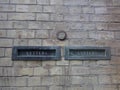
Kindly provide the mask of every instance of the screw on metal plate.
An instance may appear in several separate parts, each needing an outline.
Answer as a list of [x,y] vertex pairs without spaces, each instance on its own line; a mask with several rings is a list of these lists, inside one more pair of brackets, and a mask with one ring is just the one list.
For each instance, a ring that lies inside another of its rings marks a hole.
[[57,34],[57,39],[62,41],[66,39],[67,37],[67,35],[65,31],[59,31]]

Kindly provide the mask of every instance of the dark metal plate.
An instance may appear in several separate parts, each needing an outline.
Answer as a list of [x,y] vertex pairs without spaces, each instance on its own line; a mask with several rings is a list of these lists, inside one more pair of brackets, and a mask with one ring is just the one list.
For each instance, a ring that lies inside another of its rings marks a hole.
[[68,47],[70,46],[67,47],[66,45],[65,50],[65,59],[68,60],[107,60],[111,59],[111,52],[109,47],[91,47],[87,46],[81,47]]
[[56,46],[14,46],[12,50],[12,60],[60,60],[61,56],[61,51],[60,47]]

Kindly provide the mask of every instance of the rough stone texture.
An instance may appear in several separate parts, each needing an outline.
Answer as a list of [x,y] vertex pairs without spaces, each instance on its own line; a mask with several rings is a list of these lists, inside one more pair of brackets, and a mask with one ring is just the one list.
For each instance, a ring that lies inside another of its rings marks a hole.
[[[120,0],[0,0],[0,90],[120,90]],[[12,46],[62,46],[61,60],[57,61],[15,61],[11,61],[12,51]],[[83,61],[73,60],[69,61],[64,59],[64,46],[106,46],[111,47],[111,53],[112,55],[111,60],[90,60]],[[59,41],[56,37],[56,33],[60,31],[66,31],[67,35],[67,39],[64,41]]]

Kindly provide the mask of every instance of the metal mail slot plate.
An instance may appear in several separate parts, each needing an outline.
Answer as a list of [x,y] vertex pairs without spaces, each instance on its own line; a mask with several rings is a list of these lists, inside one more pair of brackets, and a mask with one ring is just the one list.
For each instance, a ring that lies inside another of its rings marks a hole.
[[80,47],[68,47],[70,46],[67,47],[66,45],[65,50],[65,59],[68,60],[110,60],[111,58],[111,51],[109,47],[92,47],[86,46],[82,47],[84,46]]
[[12,60],[60,60],[61,56],[61,51],[59,46],[14,46],[12,49]]

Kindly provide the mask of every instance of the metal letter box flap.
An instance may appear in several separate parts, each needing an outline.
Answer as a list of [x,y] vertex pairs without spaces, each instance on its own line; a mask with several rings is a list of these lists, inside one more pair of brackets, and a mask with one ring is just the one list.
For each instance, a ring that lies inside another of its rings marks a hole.
[[65,50],[65,59],[68,60],[110,60],[111,58],[111,52],[109,47],[91,47],[87,46],[79,47],[68,47],[70,46],[67,47],[66,45]]
[[59,46],[14,46],[12,50],[12,60],[60,60],[61,56],[61,50]]

